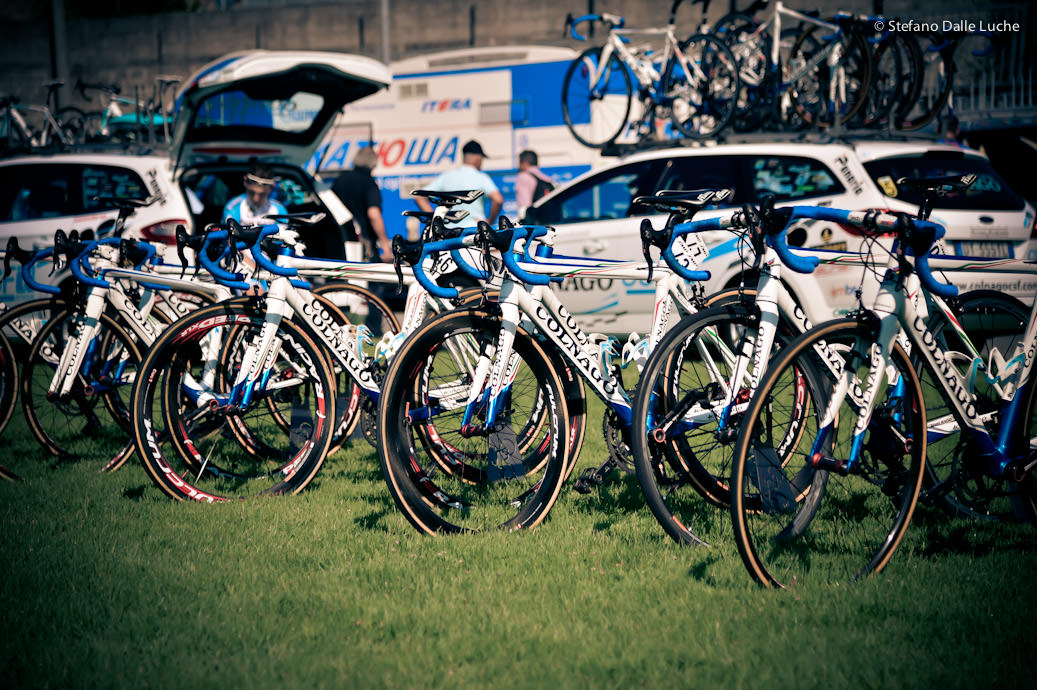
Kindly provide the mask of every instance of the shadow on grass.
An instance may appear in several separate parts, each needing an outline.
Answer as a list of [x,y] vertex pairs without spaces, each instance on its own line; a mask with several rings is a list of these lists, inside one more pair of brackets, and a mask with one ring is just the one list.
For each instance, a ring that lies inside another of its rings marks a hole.
[[949,518],[936,511],[923,511],[921,515],[916,514],[909,529],[921,531],[924,536],[921,541],[924,545],[916,551],[920,556],[929,557],[955,554],[964,555],[983,556],[1001,552],[1032,553],[1037,547],[1037,536],[1032,525],[1024,523],[1008,523]]
[[[579,513],[600,513],[624,515],[641,510],[645,505],[640,486],[634,476],[614,469],[606,478],[602,485],[593,487],[590,492],[576,501],[575,508]],[[596,524],[596,529],[601,530],[606,529],[612,525],[613,521],[606,520]],[[562,491],[575,491],[571,480]]]
[[150,484],[143,484],[135,487],[128,487],[121,492],[125,498],[138,502],[142,499],[147,489],[154,485]]

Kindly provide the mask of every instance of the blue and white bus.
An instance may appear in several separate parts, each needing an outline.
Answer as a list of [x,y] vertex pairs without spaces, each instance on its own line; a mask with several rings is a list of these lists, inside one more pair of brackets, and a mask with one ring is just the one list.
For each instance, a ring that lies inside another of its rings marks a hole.
[[561,105],[562,82],[567,68],[578,53],[563,47],[516,46],[477,48],[433,54],[394,62],[390,66],[394,79],[389,89],[348,105],[306,167],[329,179],[349,168],[359,147],[374,145],[380,159],[374,174],[383,193],[383,215],[390,235],[405,232],[401,212],[417,208],[409,192],[430,182],[436,175],[460,164],[463,144],[470,139],[478,140],[488,155],[482,169],[493,177],[504,198],[503,213],[514,218],[518,211],[513,194],[519,152],[529,148],[538,154],[541,169],[559,183],[570,180],[599,162],[599,152],[579,145],[565,126]]

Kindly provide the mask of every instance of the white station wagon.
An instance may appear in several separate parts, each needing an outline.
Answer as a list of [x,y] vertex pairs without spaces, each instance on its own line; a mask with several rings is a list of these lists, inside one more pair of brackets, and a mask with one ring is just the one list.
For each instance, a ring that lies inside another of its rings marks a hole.
[[[876,208],[916,213],[920,195],[895,186],[898,178],[974,173],[979,177],[968,191],[943,197],[930,218],[948,227],[946,243],[949,252],[972,257],[1037,258],[1035,208],[1011,190],[980,152],[927,139],[796,141],[772,135],[738,143],[650,150],[629,155],[601,169],[590,171],[538,201],[526,211],[525,220],[554,226],[558,232],[555,247],[560,254],[630,260],[642,255],[638,228],[647,211],[632,206],[633,199],[665,189],[723,188],[735,190],[726,207],[736,207],[773,193],[779,206],[803,203],[855,210]],[[603,332],[622,333],[645,328],[652,315],[652,294],[645,284],[632,281],[569,279],[559,287],[571,312],[586,315],[586,323]],[[856,306],[856,291],[862,280],[862,268],[824,266],[808,276],[785,270],[782,278],[815,324],[842,314]],[[738,284],[743,278],[737,243],[729,232],[718,232],[704,237],[711,253],[704,267],[711,271],[707,292]],[[860,246],[861,236],[849,228],[828,222],[804,221],[789,230],[788,239],[791,246],[853,251]],[[962,289],[996,288],[1031,303],[1037,293],[1037,278],[956,275],[954,281]],[[720,207],[705,208],[696,218],[715,216]],[[650,216],[658,228],[666,217]]]
[[[23,248],[51,246],[55,230],[93,230],[103,236],[110,228],[117,213],[94,198],[107,196],[157,199],[152,205],[139,209],[127,222],[125,236],[173,243],[177,224],[184,224],[189,231],[219,220],[226,201],[242,192],[242,177],[255,158],[270,165],[278,182],[273,195],[292,212],[325,212],[325,218],[312,231],[315,239],[338,236],[340,227],[353,219],[335,194],[303,169],[344,105],[375,92],[391,83],[391,72],[381,63],[363,56],[326,52],[253,50],[229,54],[201,68],[187,80],[177,97],[177,113],[169,149],[142,154],[88,151],[29,156],[0,160],[0,250],[13,235]],[[15,302],[36,297],[16,272],[0,287],[0,301]],[[37,279],[50,283],[62,277],[38,272]]]

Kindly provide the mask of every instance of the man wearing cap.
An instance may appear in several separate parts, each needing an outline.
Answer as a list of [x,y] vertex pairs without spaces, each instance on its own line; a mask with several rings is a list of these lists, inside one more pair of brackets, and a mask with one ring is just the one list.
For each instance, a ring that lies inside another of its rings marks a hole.
[[226,204],[222,216],[222,220],[232,218],[242,225],[263,225],[275,222],[264,217],[268,215],[286,213],[286,208],[278,202],[271,199],[270,195],[276,183],[270,167],[262,164],[254,164],[244,178],[245,193],[233,198]]
[[[479,220],[487,220],[493,224],[502,206],[503,197],[489,175],[481,171],[483,160],[488,157],[478,142],[470,139],[462,148],[462,165],[443,173],[423,188],[434,191],[457,191],[480,190],[484,192],[484,197],[490,200],[490,212],[486,214],[483,197],[469,204],[455,206],[452,210],[466,210],[470,215],[459,224],[463,226],[473,225]],[[422,210],[429,211],[433,208],[424,197],[416,197],[416,201]]]

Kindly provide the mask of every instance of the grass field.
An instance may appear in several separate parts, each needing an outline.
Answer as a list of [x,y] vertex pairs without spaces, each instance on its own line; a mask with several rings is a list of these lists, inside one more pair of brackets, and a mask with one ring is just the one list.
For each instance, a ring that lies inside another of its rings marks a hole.
[[[417,535],[395,509],[383,486],[374,451],[360,441],[331,458],[311,488],[299,496],[222,505],[179,505],[164,498],[137,464],[103,476],[92,461],[50,466],[17,418],[0,441],[1,463],[16,463],[27,477],[20,483],[0,482],[0,642],[4,687],[77,688],[344,688],[472,688],[995,688],[1032,687],[1037,535],[1030,526],[956,522],[921,507],[903,544],[886,571],[860,584],[767,592],[752,584],[735,550],[727,513],[704,508],[698,531],[713,547],[684,550],[669,542],[641,501],[637,480],[623,475],[588,497],[567,490],[544,525],[526,533],[435,539]],[[580,468],[604,458],[599,417],[593,420]]]

